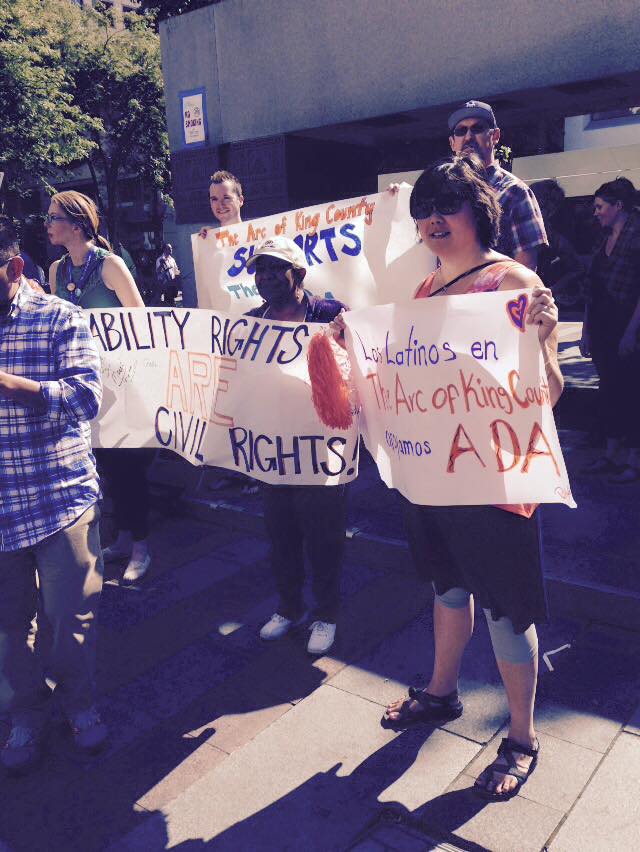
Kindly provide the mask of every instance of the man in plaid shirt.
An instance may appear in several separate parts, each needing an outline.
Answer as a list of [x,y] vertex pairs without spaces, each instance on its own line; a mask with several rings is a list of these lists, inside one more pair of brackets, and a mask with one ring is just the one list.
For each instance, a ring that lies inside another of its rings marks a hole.
[[544,223],[536,198],[528,186],[514,175],[500,167],[495,158],[495,150],[500,138],[500,129],[496,125],[495,116],[490,105],[477,101],[468,101],[449,116],[448,123],[450,134],[449,141],[453,153],[473,152],[484,162],[489,183],[495,188],[502,211],[500,235],[496,250],[514,259],[535,271],[540,247],[548,244]]
[[[99,357],[83,313],[70,303],[36,292],[22,275],[23,265],[15,229],[8,217],[0,217],[0,554],[0,715],[10,715],[12,727],[0,757],[7,770],[25,770],[38,759],[51,694],[44,675],[56,681],[55,693],[70,722],[77,746],[90,751],[103,743],[107,732],[94,707],[94,656],[96,612],[102,587],[102,561],[99,537],[98,478],[89,442],[89,421],[97,415],[102,396]],[[48,630],[34,645],[29,640],[31,623],[39,606]]]

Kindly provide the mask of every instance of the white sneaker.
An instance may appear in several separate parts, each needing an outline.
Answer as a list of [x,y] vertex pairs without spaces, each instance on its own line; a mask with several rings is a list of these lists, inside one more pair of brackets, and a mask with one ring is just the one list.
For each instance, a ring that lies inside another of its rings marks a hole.
[[148,552],[142,559],[135,558],[131,558],[121,579],[125,582],[134,582],[143,578],[147,573],[149,569],[151,561],[151,556]]
[[110,562],[119,561],[130,557],[131,553],[131,546],[127,547],[121,545],[116,542],[102,550],[103,562]]
[[262,628],[259,635],[261,639],[269,641],[280,638],[288,633],[291,629],[300,625],[306,620],[308,613],[305,612],[298,620],[294,621],[283,616],[278,613],[274,613],[268,622]]
[[328,623],[321,621],[315,621],[310,627],[311,633],[307,647],[307,650],[310,654],[319,655],[325,654],[332,646],[335,640],[336,627],[336,623]]

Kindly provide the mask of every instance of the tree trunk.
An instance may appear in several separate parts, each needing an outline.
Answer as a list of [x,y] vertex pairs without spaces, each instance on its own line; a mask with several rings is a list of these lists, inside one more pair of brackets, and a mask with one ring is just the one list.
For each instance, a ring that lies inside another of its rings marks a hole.
[[119,192],[118,179],[118,168],[110,168],[107,172],[106,177],[107,199],[107,211],[106,218],[108,234],[108,238],[112,246],[115,252],[119,240],[118,229],[117,208]]

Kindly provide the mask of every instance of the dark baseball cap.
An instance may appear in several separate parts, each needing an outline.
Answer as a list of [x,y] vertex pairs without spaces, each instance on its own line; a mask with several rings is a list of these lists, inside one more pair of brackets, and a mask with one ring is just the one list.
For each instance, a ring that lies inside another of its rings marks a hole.
[[448,126],[450,131],[453,131],[457,124],[461,121],[468,118],[476,118],[485,120],[491,127],[496,127],[496,120],[492,109],[490,105],[486,103],[473,100],[469,100],[453,112],[448,119]]

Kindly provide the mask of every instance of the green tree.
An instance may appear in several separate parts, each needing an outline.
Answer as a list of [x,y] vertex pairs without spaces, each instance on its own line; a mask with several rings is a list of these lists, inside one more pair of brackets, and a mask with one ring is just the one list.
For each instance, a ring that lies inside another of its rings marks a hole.
[[[155,192],[167,192],[170,184],[168,139],[166,128],[159,39],[153,28],[153,20],[147,16],[128,15],[125,29],[115,29],[107,12],[83,10],[69,3],[62,16],[58,14],[58,31],[63,44],[67,73],[73,81],[73,103],[94,122],[88,136],[93,144],[85,159],[93,179],[96,193],[107,215],[107,226],[111,242],[117,242],[117,209],[121,179],[128,175],[140,176]],[[104,186],[106,198],[101,195]]]
[[143,10],[151,12],[160,20],[183,14],[208,5],[212,5],[222,0],[141,0],[141,6]]
[[0,0],[0,169],[5,170],[10,186],[19,191],[53,181],[61,168],[86,165],[91,172],[96,197],[106,214],[108,234],[112,242],[117,242],[117,207],[122,178],[129,176],[140,178],[158,194],[169,191],[169,154],[165,115],[159,40],[152,15],[127,15],[125,29],[116,29],[108,11],[82,8],[69,0]]
[[50,29],[55,17],[41,12],[55,4],[28,0],[4,0],[0,4],[0,170],[4,171],[7,185],[18,192],[52,175],[56,169],[87,157],[93,145],[88,134],[97,129],[97,125],[74,100],[74,87],[65,70],[62,44],[51,38]]

